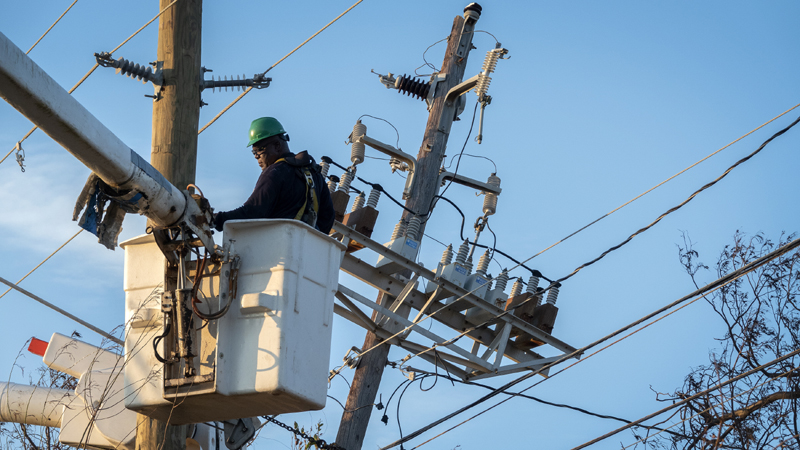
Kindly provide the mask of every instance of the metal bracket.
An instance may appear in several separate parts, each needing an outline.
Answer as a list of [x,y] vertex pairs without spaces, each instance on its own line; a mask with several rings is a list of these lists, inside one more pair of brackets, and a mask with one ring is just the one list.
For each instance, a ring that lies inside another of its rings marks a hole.
[[451,180],[456,183],[488,193],[499,195],[502,191],[501,187],[491,185],[459,174],[455,174],[447,171],[442,171],[439,175],[436,187],[436,192],[438,195],[438,190],[446,181]]
[[404,152],[389,145],[364,135],[356,140],[385,154],[400,160],[408,164],[409,168],[409,175],[407,176],[402,198],[406,199],[410,197],[413,186],[413,181],[415,172],[416,160],[414,157]]
[[22,147],[21,142],[17,142],[15,146],[15,156],[16,160],[20,167],[22,173],[26,172],[25,171],[24,161],[25,159],[25,153],[23,148]]
[[472,77],[462,82],[450,89],[446,95],[445,102],[448,104],[452,104],[456,98],[461,96],[475,88],[480,78],[480,74]]
[[251,439],[252,439],[259,424],[257,418],[254,422],[253,418],[246,418],[233,421],[223,421],[224,427],[225,444],[228,449],[233,450],[237,450],[243,447]]
[[426,101],[428,112],[432,107],[434,98],[435,98],[437,84],[446,80],[446,74],[435,73],[431,75],[430,83],[431,86],[428,95],[425,100]]

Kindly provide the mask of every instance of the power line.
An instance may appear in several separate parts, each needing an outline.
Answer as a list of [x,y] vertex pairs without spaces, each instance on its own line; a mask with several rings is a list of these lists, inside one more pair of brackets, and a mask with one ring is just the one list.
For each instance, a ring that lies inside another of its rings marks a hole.
[[[16,285],[20,283],[40,267],[70,242],[81,233],[84,229],[82,228],[54,251],[36,266],[32,269],[24,276],[16,282]],[[0,299],[13,289],[9,288],[2,294],[0,294]]]
[[[800,349],[797,349],[781,357],[776,358],[769,362],[731,378],[713,387],[697,393],[682,400],[674,403],[656,412],[639,419],[597,438],[573,448],[572,450],[580,450],[605,439],[649,419],[656,417],[672,409],[676,408],[711,392],[722,388],[734,382],[758,372],[794,356],[800,354]],[[790,371],[796,370],[796,367]]]
[[[337,21],[363,1],[364,0],[358,0],[346,10],[299,45],[271,66],[259,75],[263,76],[303,46],[314,38],[331,25]],[[198,131],[198,135],[215,122],[226,112],[252,90],[252,86],[249,87],[233,101],[221,111],[210,121]]]
[[600,260],[610,253],[620,248],[628,243],[636,236],[648,230],[659,222],[668,215],[676,211],[691,201],[695,196],[714,185],[728,175],[734,168],[747,161],[757,154],[773,140],[780,136],[800,122],[800,116],[795,121],[783,129],[774,134],[760,145],[757,149],[728,168],[718,177],[700,188],[693,193],[685,200],[679,204],[671,208],[659,216],[651,223],[635,232],[619,244],[610,248],[594,259],[577,267],[574,271],[558,280],[560,282],[567,280],[573,276],[582,269]]
[[44,33],[30,48],[26,53],[26,55],[30,53],[39,43],[53,28],[70,10],[77,2],[79,0],[74,0],[72,4],[59,16],[56,20]]
[[[486,401],[504,391],[562,362],[584,353],[588,350],[597,346],[666,311],[699,295],[707,295],[712,291],[717,289],[754,270],[772,260],[788,252],[800,247],[800,238],[790,242],[738,269],[649,314],[569,354],[564,355],[556,361],[547,364],[512,381],[466,406],[424,427],[405,437],[402,442],[397,441],[380,449],[386,450],[416,437],[429,429],[446,421],[453,417]],[[504,400],[440,434],[436,437],[450,431],[477,416],[507,401]],[[543,380],[524,390],[529,389],[544,381]],[[544,380],[553,378],[553,374]],[[558,372],[563,372],[566,368]],[[423,319],[427,319],[430,315]]]
[[537,253],[532,257],[525,261],[526,262],[533,258],[537,257],[602,220],[637,200],[661,186],[708,159],[776,120],[797,108],[800,107],[800,104],[797,104],[736,139],[677,173],[661,182],[611,211],[580,228],[563,238],[559,240]]
[[[176,3],[179,0],[174,0],[164,8],[155,16],[136,31],[110,52],[109,55],[112,54],[124,45],[153,22]],[[70,90],[67,93],[72,94],[100,65],[96,63]],[[34,126],[24,137],[17,142],[20,143],[26,140],[34,131],[38,129],[38,126]],[[7,159],[9,155],[17,149],[15,145],[0,161],[0,165]]]
[[32,299],[71,319],[104,337],[120,345],[124,345],[123,341],[89,323],[43,299],[11,282],[0,277],[0,282],[7,285]]

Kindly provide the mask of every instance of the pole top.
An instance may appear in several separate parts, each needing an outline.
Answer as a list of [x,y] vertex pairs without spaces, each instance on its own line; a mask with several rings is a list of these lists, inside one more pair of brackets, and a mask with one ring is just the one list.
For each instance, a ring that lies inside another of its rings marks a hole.
[[469,11],[473,11],[479,15],[480,15],[482,11],[482,7],[477,3],[472,3],[468,4],[464,9],[464,13],[468,13]]

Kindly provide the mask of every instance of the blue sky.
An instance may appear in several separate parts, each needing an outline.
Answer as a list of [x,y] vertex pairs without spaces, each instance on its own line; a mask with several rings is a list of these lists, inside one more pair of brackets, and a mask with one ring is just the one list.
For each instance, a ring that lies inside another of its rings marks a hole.
[[[501,249],[519,259],[531,256],[714,151],[799,103],[796,17],[800,9],[796,2],[555,2],[485,1],[477,28],[495,35],[512,57],[499,63],[491,85],[481,146],[470,137],[464,152],[493,159],[503,183],[496,216],[489,219]],[[245,146],[249,121],[260,116],[277,116],[292,137],[291,147],[347,164],[350,148],[344,143],[358,117],[365,113],[388,120],[399,130],[400,148],[416,155],[428,115],[423,103],[384,88],[370,71],[412,74],[427,47],[448,35],[453,20],[467,2],[382,2],[367,0],[270,72],[272,87],[251,93],[199,137],[197,183],[218,210],[238,207],[250,192],[260,171]],[[689,234],[709,266],[736,230],[773,236],[798,230],[795,206],[798,131],[793,129],[708,191],[618,251],[576,275],[562,286],[554,335],[578,348],[693,290],[676,257],[683,230]],[[723,329],[708,306],[701,301],[532,389],[527,394],[633,420],[660,408],[653,391],[669,392],[680,386],[689,368],[705,363]],[[39,130],[25,141],[26,173],[10,158],[0,166],[0,234],[4,235],[0,277],[17,280],[78,230],[70,213],[89,171]],[[218,75],[251,74],[264,70],[352,4],[348,1],[255,2],[238,0],[204,5],[202,64]],[[561,277],[616,244],[709,181],[800,115],[799,108],[533,260],[530,264],[552,278]],[[108,251],[83,233],[27,280],[22,286],[99,326],[110,330],[123,322],[122,250]],[[158,12],[157,2],[80,1],[29,55],[67,89],[94,65],[93,52],[110,51]],[[568,449],[617,427],[617,423],[516,398],[426,445],[431,448],[484,448],[497,445]],[[73,95],[128,145],[144,156],[150,153],[152,88],[114,74],[112,69],[99,69]],[[79,330],[89,342],[100,342],[96,335],[14,292],[0,299],[6,313],[0,316],[0,369],[19,382],[41,362],[30,354],[20,360],[27,374],[11,368],[26,339]],[[403,398],[400,415],[404,433],[412,431],[484,395],[482,388],[453,387],[441,380],[430,392],[411,387]],[[0,31],[26,51],[71,2],[5,2],[0,18]],[[31,128],[31,123],[3,101],[0,105],[0,151],[4,154]],[[143,64],[155,59],[157,28],[155,23],[114,54]],[[444,243],[457,243],[460,215],[441,202],[426,232]],[[369,160],[359,167],[359,176],[380,183],[399,198],[404,181],[382,161]],[[347,321],[335,320],[331,368],[352,345],[361,346],[364,333]],[[387,427],[374,411],[363,448],[382,446],[399,438],[393,405]],[[328,440],[334,439],[342,409],[331,400],[325,410],[283,417],[306,425],[322,419]],[[482,199],[472,190],[455,186],[446,193],[467,214],[467,228],[480,214]],[[470,93],[466,110],[452,128],[447,155],[456,156],[466,141],[475,95]],[[374,238],[386,242],[402,211],[383,197]],[[484,55],[496,42],[489,34],[476,33],[466,76],[478,74]],[[204,93],[201,127],[236,97],[237,93]],[[483,181],[495,169],[484,159],[465,157],[458,172]],[[275,448],[290,444],[287,432],[266,426],[255,448]],[[396,132],[384,122],[364,118],[370,136],[394,145]],[[444,247],[425,238],[419,260],[428,267],[435,266]],[[134,215],[126,219],[122,239],[142,234],[145,222]],[[404,378],[388,368],[381,389],[384,401]],[[425,57],[437,67],[442,63],[444,42],[429,49]],[[606,448],[635,442],[628,432],[596,446]],[[338,378],[329,393],[344,402],[348,387]],[[339,281],[370,296],[375,294],[344,274]],[[500,257],[490,271],[513,265]],[[401,359],[408,352],[392,349],[390,360]],[[511,380],[510,376],[488,381],[498,386]],[[411,443],[418,444],[455,421]]]

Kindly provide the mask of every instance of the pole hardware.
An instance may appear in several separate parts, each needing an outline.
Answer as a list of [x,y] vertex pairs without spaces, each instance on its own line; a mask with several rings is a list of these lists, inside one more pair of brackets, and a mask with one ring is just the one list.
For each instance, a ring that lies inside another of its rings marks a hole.
[[372,70],[370,71],[377,75],[381,83],[388,89],[395,89],[404,94],[426,101],[428,112],[431,109],[436,92],[436,88],[438,83],[446,80],[446,74],[438,73],[432,74],[430,80],[426,83],[422,82],[416,78],[405,75],[396,78],[390,71],[386,76]]
[[[243,74],[240,78],[237,74],[235,80],[232,74],[229,81],[227,76],[222,77],[218,76],[216,80],[212,77],[207,80],[205,79],[201,80],[200,91],[210,88],[214,93],[216,88],[221,91],[224,88],[226,92],[228,87],[241,91],[249,87],[260,89],[268,88],[273,78],[267,77],[263,74],[255,74],[252,78],[248,78]],[[212,72],[213,70],[202,67],[201,72]]]
[[154,95],[144,95],[156,101],[161,99],[164,82],[163,71],[163,62],[156,61],[141,65],[121,57],[115,60],[109,52],[102,52],[94,54],[97,64],[104,67],[111,67],[116,69],[116,73],[140,80],[144,84],[148,82],[153,83],[155,92]]
[[26,172],[25,171],[24,161],[25,159],[25,153],[23,148],[21,142],[17,142],[15,146],[15,156],[16,160],[20,167],[22,173]]

